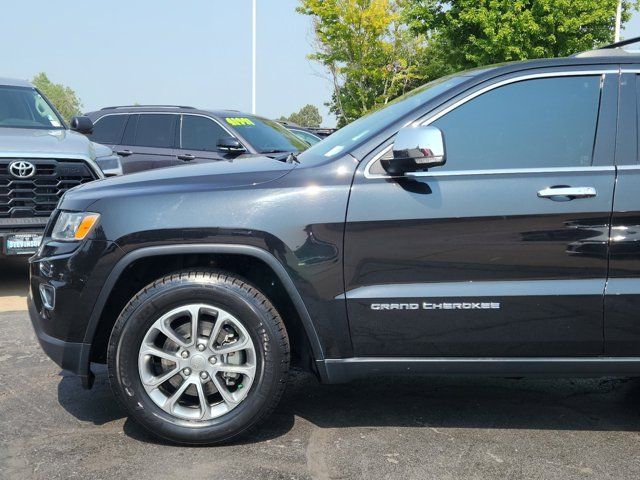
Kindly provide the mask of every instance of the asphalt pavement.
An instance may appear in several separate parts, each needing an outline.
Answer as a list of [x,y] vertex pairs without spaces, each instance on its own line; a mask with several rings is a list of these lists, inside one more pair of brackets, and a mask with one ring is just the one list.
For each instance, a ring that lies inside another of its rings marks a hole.
[[127,416],[114,402],[104,368],[99,369],[94,390],[83,391],[78,380],[61,372],[40,350],[24,309],[25,279],[24,265],[0,266],[0,479],[150,478],[158,479],[458,479],[640,479],[640,379],[497,379],[457,377],[441,378],[385,377],[339,385],[321,385],[310,375],[293,371],[290,384],[278,409],[259,429],[228,446],[191,448],[171,446],[154,438]]

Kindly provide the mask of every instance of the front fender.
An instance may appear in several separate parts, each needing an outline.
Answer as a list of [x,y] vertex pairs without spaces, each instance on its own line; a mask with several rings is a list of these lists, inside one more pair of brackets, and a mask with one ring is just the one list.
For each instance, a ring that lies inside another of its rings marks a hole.
[[251,256],[262,261],[270,267],[283,284],[299,315],[308,338],[321,378],[327,378],[324,368],[324,361],[325,357],[321,342],[303,299],[288,273],[280,262],[268,252],[256,246],[232,244],[185,244],[181,245],[165,245],[140,248],[129,252],[118,261],[107,278],[98,296],[86,328],[81,355],[81,364],[86,366],[88,375],[90,376],[89,367],[91,348],[101,317],[110,294],[124,270],[135,261],[150,257],[176,254],[230,254]]

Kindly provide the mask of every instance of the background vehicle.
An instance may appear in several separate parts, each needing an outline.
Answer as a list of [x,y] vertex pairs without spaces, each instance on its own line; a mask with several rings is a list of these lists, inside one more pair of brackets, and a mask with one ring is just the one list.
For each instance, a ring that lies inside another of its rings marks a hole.
[[[82,187],[66,195],[48,228],[46,240],[31,265],[30,315],[42,346],[53,359],[91,384],[90,361],[107,362],[114,394],[140,424],[166,439],[189,444],[223,442],[259,423],[278,403],[290,363],[314,371],[323,382],[339,382],[370,375],[445,374],[604,376],[640,374],[640,330],[637,319],[640,291],[638,124],[639,55],[603,50],[569,58],[523,62],[472,71],[434,81],[353,123],[289,161],[255,158],[126,176]],[[82,232],[65,226],[91,222]]]
[[303,140],[312,145],[321,141],[323,137],[313,132],[313,130],[309,128],[303,127],[293,122],[283,120],[276,121]]
[[72,187],[109,175],[121,173],[119,160],[109,148],[89,141],[83,136],[69,130],[61,116],[43,95],[29,83],[25,81],[0,78],[0,256],[33,254],[40,243],[43,229],[49,216],[64,193]]
[[252,115],[230,110],[203,110],[181,106],[130,106],[126,107],[109,107],[86,114],[93,122],[93,129],[89,136],[91,140],[109,145],[121,156],[125,173],[186,164],[232,159],[259,154],[272,155],[302,151],[309,146],[276,122]]

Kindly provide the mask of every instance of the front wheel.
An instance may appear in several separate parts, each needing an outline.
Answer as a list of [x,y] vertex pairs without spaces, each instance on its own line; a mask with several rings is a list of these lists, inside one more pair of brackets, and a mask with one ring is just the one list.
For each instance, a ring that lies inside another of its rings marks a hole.
[[275,408],[283,392],[289,364],[289,342],[283,322],[267,298],[246,282],[223,272],[208,271],[204,272],[186,271],[165,277],[147,286],[132,299],[119,316],[111,334],[108,350],[108,366],[110,382],[115,395],[134,418],[154,434],[177,443],[190,444],[210,444],[228,441],[261,421]]

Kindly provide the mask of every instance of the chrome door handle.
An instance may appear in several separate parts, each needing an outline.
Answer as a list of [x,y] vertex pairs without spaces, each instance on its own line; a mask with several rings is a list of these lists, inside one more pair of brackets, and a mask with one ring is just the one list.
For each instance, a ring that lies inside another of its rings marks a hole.
[[596,197],[597,193],[596,189],[592,187],[548,187],[537,192],[537,196],[541,198],[568,197],[568,199]]

